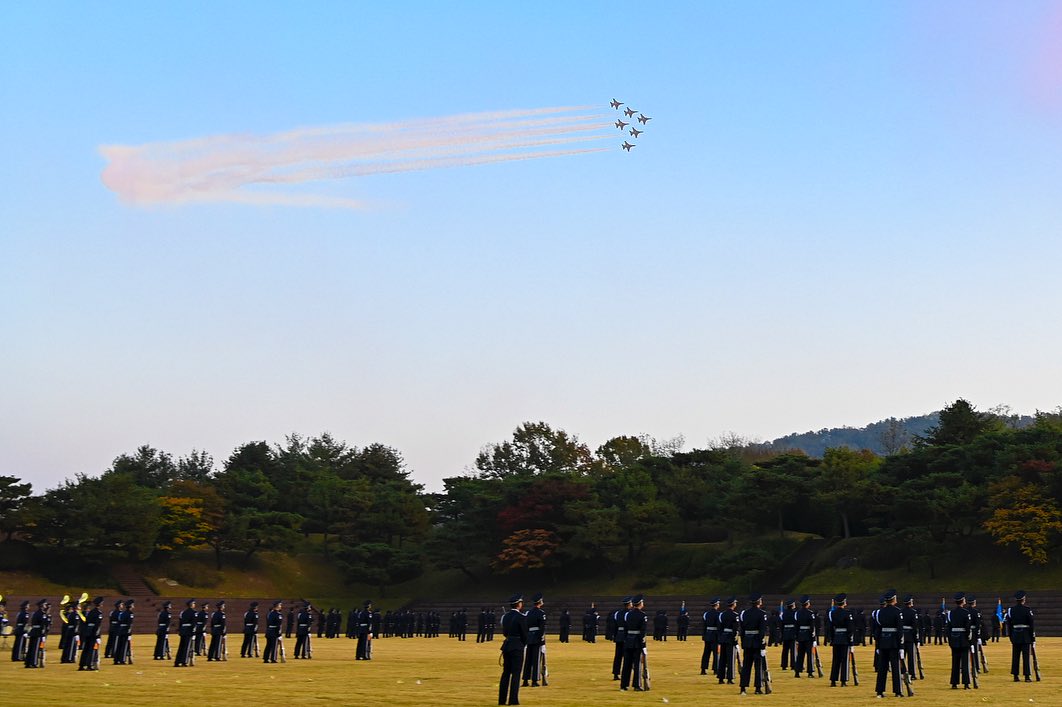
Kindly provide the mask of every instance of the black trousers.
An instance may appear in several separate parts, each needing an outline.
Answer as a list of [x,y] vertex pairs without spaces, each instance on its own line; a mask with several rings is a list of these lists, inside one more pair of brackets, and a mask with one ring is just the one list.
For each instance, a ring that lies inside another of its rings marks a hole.
[[125,664],[131,661],[130,642],[130,635],[124,631],[116,637],[114,648],[113,658],[115,664]]
[[719,643],[719,652],[717,668],[717,674],[720,681],[727,680],[733,680],[734,676],[734,670],[735,644],[731,643]]
[[642,688],[641,662],[642,646],[640,642],[624,643],[624,654],[621,677],[621,688],[626,688],[631,686],[633,672],[633,685],[637,690]]
[[885,690],[886,678],[891,669],[892,674],[892,681],[893,693],[897,695],[902,694],[901,689],[901,680],[899,652],[899,648],[880,648],[876,650],[877,656],[877,672],[876,693],[883,694]]
[[211,631],[211,639],[208,651],[208,661],[221,661],[223,656],[222,643],[225,634],[220,631],[216,632]]
[[538,683],[540,679],[540,658],[541,644],[536,643],[527,646],[525,659],[523,665],[522,677],[525,682],[529,680],[533,683]]
[[710,668],[712,672],[716,672],[718,663],[717,643],[713,640],[705,640],[701,660],[701,670],[706,672]]
[[27,642],[27,638],[25,630],[19,631],[17,629],[13,635],[14,641],[13,641],[11,662],[21,662],[24,658],[24,653]]
[[756,690],[760,690],[763,686],[762,659],[759,645],[752,647],[747,647],[743,648],[743,653],[744,659],[741,672],[740,685],[741,689],[746,689],[749,685],[753,667],[755,670],[755,681],[754,686]]
[[245,632],[242,644],[241,645],[241,657],[253,657],[254,649],[255,633],[249,633]]
[[168,632],[163,629],[158,629],[156,635],[157,637],[153,655],[154,659],[159,660],[165,659],[166,647],[168,636]]
[[782,645],[781,654],[781,661],[780,666],[783,671],[790,668],[796,669],[796,660],[795,639],[783,639],[781,645]]
[[301,659],[310,657],[309,648],[310,637],[309,634],[301,634],[296,637],[296,641],[294,649],[294,656]]
[[363,660],[368,660],[371,658],[369,654],[368,642],[369,640],[367,631],[365,632],[359,632],[356,647],[356,659]]
[[502,652],[503,666],[499,689],[499,705],[514,705],[519,704],[519,694],[521,670],[524,656],[523,647]]
[[90,670],[98,669],[99,653],[100,644],[98,636],[82,636],[82,645],[81,656],[79,664],[79,669]]
[[806,670],[809,677],[815,675],[812,649],[813,645],[812,641],[798,641],[796,644],[797,649],[796,654],[796,660],[794,665],[794,669],[797,675],[801,674],[806,662]]
[[620,641],[614,643],[615,647],[612,668],[612,673],[614,677],[618,677],[621,673],[624,653],[624,641]]
[[24,663],[25,667],[30,668],[44,668],[43,661],[42,630],[34,626],[28,633],[27,638],[28,643]]
[[952,644],[951,648],[952,656],[951,685],[956,686],[960,681],[967,687],[970,683],[970,648],[966,646],[959,647]]
[[837,682],[838,680],[844,685],[849,681],[849,661],[850,645],[840,645],[836,643],[832,645],[832,659],[830,675],[831,682]]
[[1013,676],[1018,676],[1019,672],[1019,660],[1021,661],[1024,677],[1030,678],[1030,644],[1026,643],[1021,644],[1017,643],[1012,643],[1012,665],[1011,672]]
[[194,636],[190,635],[181,635],[180,640],[175,658],[175,666],[183,666],[192,665],[194,649]]
[[263,662],[269,663],[273,663],[277,662],[279,651],[279,634],[274,634],[270,631],[266,631],[266,644],[265,649],[262,654]]

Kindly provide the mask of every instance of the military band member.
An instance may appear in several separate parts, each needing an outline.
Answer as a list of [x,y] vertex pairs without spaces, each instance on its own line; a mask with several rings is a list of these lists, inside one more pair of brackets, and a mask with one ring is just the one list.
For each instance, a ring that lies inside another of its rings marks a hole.
[[45,643],[51,622],[51,618],[48,612],[51,604],[45,599],[41,599],[37,604],[37,609],[30,618],[28,634],[26,638],[27,642],[26,655],[24,662],[25,668],[44,668]]
[[259,617],[258,608],[258,601],[250,603],[248,610],[243,617],[243,641],[241,645],[241,658],[251,658],[257,652],[256,637],[258,629]]
[[134,599],[130,598],[124,601],[124,609],[119,616],[118,632],[115,642],[113,658],[115,665],[131,664],[133,659],[131,642],[135,605]]
[[170,609],[173,602],[165,601],[157,615],[156,628],[156,642],[153,655],[153,660],[165,660],[169,651],[168,640],[168,634],[171,621]]
[[78,602],[70,601],[61,611],[60,617],[63,623],[60,641],[60,662],[65,664],[77,662],[79,615]]
[[509,598],[509,610],[501,617],[501,626],[504,639],[501,649],[503,669],[499,687],[499,705],[518,705],[521,671],[525,649],[529,639],[525,617],[522,613],[523,599],[519,593]]
[[119,600],[114,603],[114,608],[109,614],[108,638],[105,647],[104,658],[113,658],[114,645],[117,639],[119,622],[120,615],[124,609],[124,601]]
[[727,608],[720,613],[719,620],[719,647],[718,680],[719,684],[734,684],[735,651],[738,631],[738,615],[736,611],[737,602],[736,598],[732,597],[727,600]]
[[211,638],[208,653],[208,662],[224,660],[224,652],[223,643],[225,642],[227,633],[227,618],[225,612],[225,608],[226,604],[224,600],[219,600],[215,611],[211,614],[210,621],[210,630]]
[[964,593],[959,592],[954,595],[955,606],[947,612],[948,636],[948,641],[952,654],[951,687],[956,690],[961,677],[964,689],[970,689],[970,640],[972,628],[970,615],[966,608],[966,598]]
[[1025,590],[1019,590],[1014,596],[1016,604],[1006,611],[1004,622],[1012,647],[1012,657],[1011,672],[1015,682],[1019,682],[1019,659],[1021,662],[1025,682],[1032,682],[1030,674],[1030,652],[1035,643],[1035,629],[1033,612],[1026,606],[1027,596]]
[[[308,601],[302,608],[298,614],[296,620],[296,641],[294,649],[294,657],[297,659],[306,659],[311,657],[309,645],[312,622],[312,606]],[[352,626],[356,636],[357,620],[357,611],[353,612],[354,625]]]
[[801,599],[801,608],[797,610],[794,616],[796,623],[796,654],[795,677],[799,678],[806,664],[807,678],[816,678],[813,651],[817,640],[816,627],[816,614],[812,611],[810,596],[804,595]]
[[13,642],[11,658],[12,662],[24,662],[26,650],[28,643],[27,633],[31,615],[28,609],[29,605],[29,601],[23,601],[15,617],[13,628]]
[[81,625],[80,639],[81,643],[81,656],[78,670],[93,671],[99,669],[100,641],[104,616],[100,606],[103,602],[103,597],[96,597],[92,602],[92,608],[86,613],[85,618]]
[[186,607],[179,615],[177,624],[179,639],[178,649],[175,658],[175,667],[189,667],[194,665],[194,653],[195,629],[198,613],[196,609],[196,602],[193,598],[186,601]]
[[267,616],[265,629],[266,641],[266,645],[265,649],[262,653],[264,663],[276,663],[279,652],[279,648],[281,637],[281,631],[283,623],[282,607],[282,602],[278,600],[274,602]]
[[830,687],[836,687],[838,679],[843,687],[847,686],[849,671],[849,656],[854,639],[854,625],[853,614],[847,607],[847,595],[842,593],[835,596],[833,609],[829,612],[827,619],[831,627],[832,641],[832,658],[830,676]]
[[544,602],[542,593],[536,593],[532,598],[533,608],[527,612],[526,620],[529,638],[526,649],[526,654],[523,669],[523,686],[528,686],[528,681],[531,680],[531,687],[538,687],[541,675],[541,650],[545,641],[546,621],[546,616],[542,607]]
[[797,607],[796,600],[789,598],[780,616],[781,628],[781,661],[780,666],[783,671],[790,668],[797,671],[796,654],[797,624],[796,619]]
[[373,619],[372,604],[371,600],[364,601],[364,609],[359,612],[356,651],[356,660],[371,660],[372,621]]
[[897,592],[893,588],[886,591],[882,598],[885,605],[874,612],[873,618],[876,636],[875,647],[877,676],[876,695],[883,698],[887,676],[891,670],[893,693],[902,698],[900,671],[900,646],[902,625],[900,610],[896,607]]
[[768,615],[762,608],[763,603],[762,594],[756,593],[749,597],[751,606],[742,611],[739,617],[738,623],[744,658],[740,681],[740,694],[745,695],[750,682],[751,672],[755,668],[755,694],[762,694],[764,682],[762,653],[766,647],[766,639],[768,628]]
[[912,680],[916,679],[917,673],[917,646],[920,642],[919,629],[921,624],[919,614],[914,605],[914,597],[908,593],[904,598],[904,606],[901,610],[901,623],[903,658],[905,665],[905,670]]
[[610,613],[607,620],[613,624],[612,639],[614,646],[614,652],[612,666],[613,680],[620,680],[621,676],[626,636],[626,614],[633,607],[632,597],[625,597],[623,601],[624,606]]
[[720,600],[713,597],[709,602],[709,607],[702,615],[702,637],[703,647],[700,665],[700,675],[706,675],[709,669],[715,674],[718,670],[719,655],[718,657],[719,635]]
[[643,691],[641,664],[642,656],[646,646],[645,642],[648,625],[648,618],[644,612],[644,596],[637,595],[632,598],[632,608],[625,613],[625,642],[620,689],[626,691],[632,683],[632,672],[634,690]]

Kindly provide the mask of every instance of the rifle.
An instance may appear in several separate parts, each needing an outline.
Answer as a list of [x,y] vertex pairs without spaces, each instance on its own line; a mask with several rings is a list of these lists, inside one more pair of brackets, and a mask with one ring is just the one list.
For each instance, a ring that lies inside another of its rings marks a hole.
[[922,663],[919,644],[915,641],[914,648],[916,662],[920,680],[925,680]]
[[258,640],[256,632],[253,636],[253,653],[255,658],[259,657],[259,645]]
[[1036,681],[1041,681],[1041,675],[1040,671],[1036,652],[1035,643],[1031,643],[1030,648]]
[[[306,637],[304,652],[305,650],[305,657],[312,659],[312,636],[308,633]],[[367,652],[369,649],[367,647]]]
[[899,662],[902,681],[906,689],[907,696],[910,697],[914,696],[914,693],[910,677],[906,667],[906,663],[903,648],[900,651],[900,660]]
[[96,670],[100,669],[99,668],[100,662],[100,640],[98,636],[94,642],[94,649],[93,658],[91,662],[92,667]]
[[130,627],[130,634],[127,639],[128,664],[132,665],[134,661],[133,660],[133,646],[132,642],[131,625]]
[[[546,657],[546,653],[547,653],[545,644],[543,642],[540,646],[541,676],[541,682],[542,686],[548,686],[548,678],[549,672]],[[369,644],[371,647],[371,640]]]
[[642,689],[649,692],[651,685],[651,680],[647,658],[647,647],[643,647],[641,653],[642,684]]
[[45,637],[42,635],[39,642],[39,652],[40,658],[39,663],[41,668],[45,668],[46,658],[46,646]]
[[978,673],[977,666],[977,652],[976,645],[971,645],[971,658],[972,664],[970,667],[970,673],[974,689],[979,689]]
[[822,666],[817,649],[817,640],[813,641],[812,652],[817,673],[818,677],[821,678],[823,677],[823,673]]
[[[859,686],[858,674],[854,649],[854,645],[849,645],[849,662],[851,666],[853,681],[855,686]],[[846,663],[846,671],[848,666]]]
[[977,648],[978,654],[980,658],[981,667],[984,673],[988,673],[989,671],[987,659],[983,649],[983,641],[979,641]]
[[164,638],[164,653],[167,660],[171,659],[171,652],[168,634]]
[[220,638],[219,653],[219,659],[223,661],[227,661],[228,657],[227,642],[227,634],[222,634]]
[[734,645],[733,652],[734,659],[736,660],[737,668],[735,675],[741,674],[742,668],[742,663],[739,646],[736,642]]
[[283,644],[283,640],[282,636],[278,634],[277,639],[277,644],[279,651],[281,663],[286,663],[286,655],[285,650]]
[[768,662],[766,655],[766,649],[761,649],[761,656],[764,684],[764,690],[765,694],[772,694],[772,681],[769,669]]

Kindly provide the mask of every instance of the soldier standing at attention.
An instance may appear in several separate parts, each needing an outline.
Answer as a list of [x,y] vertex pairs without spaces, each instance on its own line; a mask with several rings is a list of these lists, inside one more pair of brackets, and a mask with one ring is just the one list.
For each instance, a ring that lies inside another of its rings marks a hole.
[[917,673],[917,661],[916,646],[919,640],[919,630],[920,621],[918,613],[914,606],[914,597],[908,593],[904,598],[904,606],[901,610],[901,622],[903,659],[906,671],[912,680],[916,679]]
[[571,623],[571,617],[569,609],[565,608],[561,613],[559,620],[559,643],[568,643],[569,639]]
[[1014,596],[1017,604],[1007,610],[1004,621],[1012,647],[1012,661],[1011,672],[1015,682],[1019,682],[1019,658],[1021,658],[1025,682],[1032,682],[1030,675],[1030,647],[1035,645],[1035,632],[1033,612],[1026,606],[1027,596],[1025,590],[1018,590]]
[[117,665],[123,665],[132,662],[131,639],[131,630],[135,616],[134,614],[135,602],[131,597],[125,601],[125,608],[121,613],[119,617],[118,635],[116,639],[114,650],[114,663]]
[[290,607],[287,616],[285,630],[285,638],[291,638],[295,625],[295,614],[294,607]]
[[258,628],[259,617],[258,608],[258,602],[252,602],[244,616],[243,621],[243,634],[244,638],[241,647],[241,658],[252,658],[255,650],[255,638]]
[[614,626],[611,640],[614,642],[614,653],[612,667],[613,680],[620,680],[625,649],[626,627],[626,615],[632,606],[632,598],[628,596],[623,599],[624,607],[610,613],[608,619]]
[[834,599],[834,606],[827,617],[832,629],[832,659],[830,677],[830,687],[835,687],[839,679],[843,688],[848,683],[849,654],[854,638],[854,627],[853,614],[847,607],[847,595],[843,593],[837,595]]
[[364,603],[364,609],[359,613],[356,652],[356,660],[371,660],[371,649],[369,644],[372,634],[372,601],[367,599]]
[[977,609],[976,596],[970,595],[967,598],[967,610],[970,614],[971,622],[971,670],[975,673],[980,674],[980,668],[978,659],[979,653],[982,649],[984,629],[982,614]]
[[542,592],[533,595],[533,608],[527,612],[526,620],[529,639],[527,643],[525,660],[523,667],[523,686],[528,686],[528,681],[531,680],[531,687],[538,687],[540,678],[540,656],[545,637],[546,623],[546,615],[542,608],[544,603]]
[[749,599],[751,606],[741,612],[738,622],[744,656],[740,681],[740,695],[746,695],[753,667],[755,667],[755,694],[762,694],[762,687],[764,682],[762,653],[765,649],[765,641],[768,628],[768,615],[762,608],[763,602],[761,594],[756,593],[751,595]]
[[99,659],[100,639],[104,615],[100,607],[103,601],[103,597],[97,597],[92,602],[93,606],[87,613],[81,629],[81,635],[82,653],[79,665],[79,670],[98,670]]
[[270,611],[267,616],[265,635],[266,635],[266,645],[265,649],[262,653],[264,663],[276,663],[279,652],[279,648],[281,637],[281,631],[283,623],[282,607],[282,602],[278,600],[273,603]]
[[30,620],[29,601],[23,601],[20,605],[19,611],[16,615],[13,630],[12,662],[19,662],[24,661],[27,643],[27,628]]
[[[296,621],[296,642],[294,648],[294,659],[306,659],[310,657],[309,649],[310,635],[312,624],[312,605],[307,601],[298,614]],[[357,611],[352,611],[353,616],[351,624],[351,630],[356,632],[357,616]]]
[[738,615],[736,611],[737,599],[731,596],[727,601],[727,608],[720,613],[719,620],[719,647],[718,680],[719,684],[723,684],[725,679],[727,684],[734,684],[735,650],[737,638],[738,624]]
[[677,640],[685,642],[687,640],[690,622],[690,618],[684,601],[683,601],[679,611],[677,622]]
[[195,626],[197,618],[196,602],[193,598],[186,601],[186,609],[181,612],[178,618],[178,632],[180,639],[175,658],[175,667],[189,667],[194,665],[193,654],[194,656]]
[[224,652],[222,646],[227,633],[227,620],[225,612],[225,608],[226,604],[224,600],[218,600],[216,609],[212,614],[210,620],[210,625],[211,639],[208,651],[208,662],[213,661],[221,661],[224,657]]
[[877,638],[875,645],[877,677],[876,691],[877,697],[884,697],[886,678],[891,669],[893,691],[896,696],[901,697],[899,654],[900,648],[901,614],[896,605],[896,591],[892,589],[886,591],[882,598],[885,603],[883,607],[874,612],[874,620]]
[[518,705],[521,671],[525,649],[529,639],[525,617],[522,613],[523,599],[519,593],[509,598],[510,609],[501,617],[501,627],[504,640],[501,648],[503,667],[499,689],[499,705]]
[[153,657],[154,660],[165,660],[167,651],[168,634],[171,618],[170,609],[173,603],[167,600],[163,605],[157,616],[156,629],[156,642]]
[[632,608],[625,613],[625,635],[624,654],[620,689],[626,691],[631,684],[633,671],[633,685],[635,691],[643,691],[641,665],[641,660],[645,646],[645,641],[648,624],[648,618],[643,611],[644,605],[644,596],[637,595],[632,598]]
[[42,599],[37,604],[37,609],[30,618],[27,639],[27,646],[24,664],[26,668],[44,668],[44,641],[51,623],[51,618],[48,612],[50,605],[46,599]]
[[966,598],[964,593],[958,592],[954,597],[956,606],[947,613],[947,622],[949,626],[948,641],[952,654],[951,688],[957,690],[960,676],[965,690],[970,688],[970,648],[971,618],[966,606]]
[[196,615],[195,628],[195,654],[200,657],[206,653],[206,641],[205,639],[206,627],[209,621],[211,607],[210,603],[204,602]]
[[795,671],[795,677],[799,679],[802,670],[806,664],[808,678],[815,678],[813,648],[816,638],[816,616],[811,607],[811,601],[809,596],[805,595],[801,599],[802,607],[795,613],[796,629],[796,641],[797,647]]
[[124,603],[121,599],[114,603],[114,608],[109,614],[109,623],[108,638],[105,647],[104,658],[112,658],[114,646],[118,631],[119,617],[124,607]]
[[717,648],[719,644],[719,610],[720,600],[713,597],[709,603],[709,608],[702,614],[702,640],[704,644],[700,664],[700,674],[705,676],[710,668],[714,674],[718,669],[718,659]]
[[788,599],[780,617],[782,633],[781,669],[786,670],[790,668],[797,670],[795,643],[797,636],[796,611],[796,600]]
[[72,601],[67,604],[66,610],[61,615],[63,623],[63,633],[65,640],[61,646],[60,663],[77,663],[77,657],[80,614],[78,601]]

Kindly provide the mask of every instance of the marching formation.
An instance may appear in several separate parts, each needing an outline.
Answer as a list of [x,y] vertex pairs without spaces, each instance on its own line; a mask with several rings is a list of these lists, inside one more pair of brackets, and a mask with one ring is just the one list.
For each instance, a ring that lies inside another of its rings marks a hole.
[[[620,117],[614,124],[616,128],[623,132],[630,126],[628,133],[633,139],[637,139],[641,134],[645,132],[644,128],[652,118],[647,116],[632,108],[629,107],[622,110],[623,116],[628,118],[628,122],[624,122]],[[621,106],[626,104],[615,99],[612,99],[609,104],[613,109],[619,111]],[[625,138],[621,148],[629,152],[636,144],[628,142]],[[644,127],[640,130],[632,124],[636,121]]]

